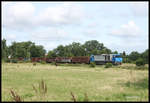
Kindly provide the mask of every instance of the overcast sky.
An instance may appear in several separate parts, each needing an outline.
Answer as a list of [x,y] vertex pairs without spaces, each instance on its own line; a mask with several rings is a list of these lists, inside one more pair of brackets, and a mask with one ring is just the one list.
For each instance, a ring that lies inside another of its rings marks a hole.
[[118,50],[116,51],[120,52],[126,51],[127,54],[133,51],[144,52],[148,47],[148,11],[148,2],[2,2],[2,40],[4,37],[7,41],[7,45],[10,45],[14,41],[20,42],[23,41],[30,41],[34,42],[38,45],[43,45],[47,51],[51,50],[55,48],[60,44],[67,45],[73,42],[79,42],[82,44],[89,40],[97,40],[105,46],[113,51]]

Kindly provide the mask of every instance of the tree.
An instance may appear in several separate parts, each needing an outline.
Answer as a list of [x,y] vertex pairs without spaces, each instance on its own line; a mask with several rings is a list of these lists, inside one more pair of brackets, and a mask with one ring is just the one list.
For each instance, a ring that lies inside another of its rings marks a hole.
[[96,54],[101,53],[99,52],[105,48],[103,44],[104,43],[100,43],[96,40],[90,40],[92,41],[87,41],[84,43],[84,47],[87,53],[87,55],[91,55],[92,53]]
[[70,44],[71,45],[66,45],[65,47],[65,51],[64,56],[67,57],[72,57],[73,56],[72,51],[72,45]]
[[138,51],[133,51],[133,53],[132,51],[128,57],[130,61],[131,60],[133,62],[137,61],[136,60],[140,58],[140,53],[136,52]]
[[63,57],[65,53],[65,49],[63,45],[59,45],[56,49],[57,56],[62,57]]
[[6,39],[3,39],[1,42],[2,47],[1,45],[2,55],[2,59],[6,59],[8,56],[8,48],[6,44]]
[[127,57],[125,52],[124,50],[122,54],[123,62],[124,63],[128,62],[127,61]]
[[15,41],[11,43],[13,44],[10,46],[9,47],[9,55],[11,55],[11,58],[17,58],[17,43]]
[[74,56],[83,56],[85,54],[84,51],[85,53],[84,49],[80,43],[74,42],[71,44],[71,52],[73,55]]
[[47,57],[48,58],[57,57],[57,56],[53,50],[51,51],[49,51]]
[[136,60],[136,66],[144,66],[145,64],[142,58],[140,58]]
[[117,53],[119,52],[116,51],[112,52],[112,54],[119,54]]
[[11,46],[9,46],[9,55],[13,56],[11,57],[13,58],[17,58],[22,57],[28,59],[30,59],[32,57],[44,57],[46,52],[46,51],[43,46],[39,45],[35,45],[35,43],[30,42],[32,41],[29,41],[25,42],[13,42]]
[[146,49],[142,54],[141,52],[141,57],[146,65],[147,64],[150,63],[148,62],[149,60],[149,55],[148,57],[149,53],[149,49]]
[[32,45],[30,49],[31,57],[44,57],[46,52],[46,51],[42,45],[39,45],[35,46],[37,45]]
[[123,52],[123,56],[126,56],[126,54],[124,50]]

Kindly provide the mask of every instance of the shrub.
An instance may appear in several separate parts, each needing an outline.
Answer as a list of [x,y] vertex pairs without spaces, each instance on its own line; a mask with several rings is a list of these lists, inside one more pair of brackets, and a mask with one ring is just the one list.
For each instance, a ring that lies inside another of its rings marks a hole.
[[7,60],[3,60],[5,61],[3,62],[10,63],[10,59],[5,59]]
[[53,65],[54,65],[57,63],[55,62],[50,63]]
[[18,60],[16,59],[12,59],[11,62],[14,63],[18,63]]
[[90,62],[90,67],[95,67],[96,63],[95,65],[95,62]]
[[33,65],[34,67],[36,64],[36,62],[34,62]]
[[106,68],[112,67],[112,63],[106,63],[105,65],[105,69]]
[[148,67],[144,66],[136,66],[135,69],[140,70],[148,70]]
[[44,61],[40,61],[41,64],[46,64],[46,62]]
[[20,61],[17,62],[19,63],[24,63],[24,61],[22,60]]
[[135,64],[137,65],[135,66],[144,66],[145,65],[144,60],[140,58],[141,59],[136,60]]
[[24,60],[26,61],[22,61],[25,63],[31,63],[31,60]]

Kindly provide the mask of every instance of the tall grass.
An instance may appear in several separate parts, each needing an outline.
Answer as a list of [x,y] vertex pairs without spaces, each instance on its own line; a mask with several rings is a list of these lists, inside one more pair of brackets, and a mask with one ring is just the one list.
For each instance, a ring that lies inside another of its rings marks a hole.
[[75,96],[71,91],[70,93],[72,97],[71,99],[75,102],[77,101]]
[[41,98],[45,99],[45,96],[47,92],[47,86],[45,82],[43,81],[45,80],[41,80],[39,83],[39,89],[36,88],[38,87],[35,87],[32,83],[32,87],[36,94],[38,96],[43,97]]
[[[78,100],[76,96],[75,98],[75,96],[71,91],[70,93],[72,98],[70,99],[74,101],[74,102],[78,102],[79,98]],[[87,94],[88,93],[84,93],[83,103],[84,102],[88,102],[89,100]]]
[[16,102],[21,102],[22,100],[20,96],[15,92],[11,89],[10,91],[12,99]]

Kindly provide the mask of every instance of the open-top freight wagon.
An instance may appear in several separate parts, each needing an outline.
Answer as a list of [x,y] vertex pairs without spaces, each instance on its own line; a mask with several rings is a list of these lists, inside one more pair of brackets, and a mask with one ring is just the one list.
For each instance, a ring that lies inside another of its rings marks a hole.
[[89,64],[90,62],[90,57],[86,56],[81,56],[79,57],[72,57],[71,59],[72,63],[84,63]]

